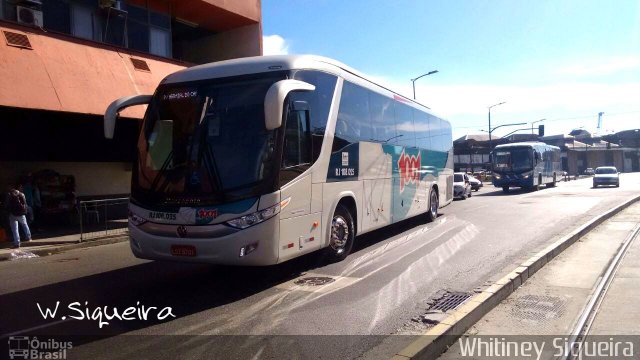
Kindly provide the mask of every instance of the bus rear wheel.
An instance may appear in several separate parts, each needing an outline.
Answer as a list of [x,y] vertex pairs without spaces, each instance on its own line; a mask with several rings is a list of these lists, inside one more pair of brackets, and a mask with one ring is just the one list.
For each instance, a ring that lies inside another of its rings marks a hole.
[[329,245],[326,249],[326,252],[329,262],[336,262],[344,260],[352,250],[355,237],[355,229],[352,215],[350,213],[346,207],[339,203],[332,218],[331,227],[329,235]]
[[437,217],[438,216],[439,200],[437,192],[435,188],[431,188],[429,196],[429,210],[427,213],[427,220],[430,222],[434,221]]

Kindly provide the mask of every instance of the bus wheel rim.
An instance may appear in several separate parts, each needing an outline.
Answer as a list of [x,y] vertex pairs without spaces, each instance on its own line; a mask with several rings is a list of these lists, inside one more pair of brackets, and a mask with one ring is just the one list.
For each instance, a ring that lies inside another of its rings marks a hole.
[[438,205],[438,199],[436,194],[435,191],[431,191],[430,210],[434,218],[437,213]]
[[339,254],[343,252],[348,240],[349,234],[349,228],[347,223],[345,219],[341,216],[334,216],[332,221],[331,234],[330,244],[333,249]]

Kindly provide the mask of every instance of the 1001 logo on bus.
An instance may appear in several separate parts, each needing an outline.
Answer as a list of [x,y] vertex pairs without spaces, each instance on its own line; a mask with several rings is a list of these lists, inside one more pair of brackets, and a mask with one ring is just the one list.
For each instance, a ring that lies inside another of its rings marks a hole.
[[400,178],[400,192],[403,192],[406,185],[410,184],[414,184],[419,182],[420,178],[421,158],[421,154],[415,155],[409,155],[405,153],[404,148],[397,162]]

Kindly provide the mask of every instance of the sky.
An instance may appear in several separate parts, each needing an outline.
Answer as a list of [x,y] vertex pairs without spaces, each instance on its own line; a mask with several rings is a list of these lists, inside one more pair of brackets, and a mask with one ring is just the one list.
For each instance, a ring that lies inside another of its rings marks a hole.
[[[567,134],[573,129],[582,128],[594,133],[604,134],[640,127],[640,0],[403,0],[262,0],[264,54],[313,54],[333,58],[365,74],[373,80],[407,97],[412,97],[412,79],[433,70],[439,72],[419,79],[415,83],[417,100],[431,108],[433,112],[451,122],[454,138],[488,130],[488,107],[505,101],[491,109],[491,128],[504,124],[527,123],[519,126],[503,126],[492,133],[501,136],[515,130],[531,127],[534,121],[544,119],[534,125],[545,124],[545,135]],[[601,129],[597,129],[599,112],[603,112]]]

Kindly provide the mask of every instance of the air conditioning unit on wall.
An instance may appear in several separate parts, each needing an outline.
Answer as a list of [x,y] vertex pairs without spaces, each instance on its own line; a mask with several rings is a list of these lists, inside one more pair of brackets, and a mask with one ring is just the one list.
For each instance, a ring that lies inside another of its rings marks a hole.
[[16,6],[17,12],[17,19],[19,23],[33,26],[42,27],[43,25],[43,13],[39,10],[35,10],[31,8],[20,6]]

